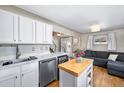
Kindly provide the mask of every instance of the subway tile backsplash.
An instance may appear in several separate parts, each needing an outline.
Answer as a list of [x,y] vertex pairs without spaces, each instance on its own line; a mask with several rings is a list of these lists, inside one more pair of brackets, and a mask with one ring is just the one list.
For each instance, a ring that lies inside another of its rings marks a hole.
[[4,46],[6,47],[2,46],[2,48],[0,45],[0,60],[11,59],[16,58],[16,47],[14,46]]
[[[26,54],[31,54],[35,53],[40,54],[44,53],[49,52],[49,45],[19,45],[19,49],[21,53],[22,56]],[[15,58],[16,58],[16,48],[14,45],[13,47],[11,46],[4,47],[4,46],[1,47],[0,45],[0,59],[4,57],[10,56],[11,58],[11,56]]]
[[49,50],[49,45],[20,45],[19,48],[21,51],[22,56],[24,54],[37,53],[42,53],[50,51]]

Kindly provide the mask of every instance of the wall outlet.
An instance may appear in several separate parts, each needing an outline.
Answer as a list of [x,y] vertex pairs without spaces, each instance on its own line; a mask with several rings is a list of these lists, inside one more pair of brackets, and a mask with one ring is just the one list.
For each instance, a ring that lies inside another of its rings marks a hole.
[[49,47],[47,46],[45,46],[45,50],[48,50]]
[[35,47],[32,47],[32,51],[35,51]]

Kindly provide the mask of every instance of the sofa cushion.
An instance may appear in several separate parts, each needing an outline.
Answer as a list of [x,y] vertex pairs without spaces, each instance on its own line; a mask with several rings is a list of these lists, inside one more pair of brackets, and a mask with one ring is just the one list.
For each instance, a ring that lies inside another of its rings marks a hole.
[[120,61],[124,62],[124,54],[119,54],[116,60],[116,61]]
[[85,53],[85,57],[92,57],[92,51],[90,50],[86,50]]
[[94,52],[93,53],[93,57],[100,58],[102,58],[107,59],[109,55],[109,53],[104,51],[96,51]]
[[95,59],[96,55],[96,51],[92,51],[92,57],[94,57]]
[[124,72],[124,62],[116,61],[117,62],[111,61],[110,60],[107,64],[107,68],[110,69],[116,70],[119,71]]
[[108,73],[112,75],[118,76],[124,78],[124,73],[120,71],[109,69],[108,68]]
[[98,58],[94,58],[94,61],[101,62],[108,62],[110,60],[108,59]]
[[94,63],[93,64],[98,66],[105,67],[106,69],[107,65],[107,62],[110,60],[106,59],[98,58],[94,58]]

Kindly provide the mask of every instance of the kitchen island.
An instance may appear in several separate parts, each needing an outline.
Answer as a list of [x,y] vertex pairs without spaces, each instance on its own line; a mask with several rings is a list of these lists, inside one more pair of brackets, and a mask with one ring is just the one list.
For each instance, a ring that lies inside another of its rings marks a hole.
[[92,86],[93,78],[92,79],[93,72],[92,74],[93,68],[93,61],[92,59],[88,59],[84,58],[83,60],[84,60],[83,62],[79,63],[76,62],[76,59],[73,59],[61,64],[58,65],[60,66],[58,66],[60,70],[59,69],[60,73],[60,77],[59,86],[62,87],[88,87]]

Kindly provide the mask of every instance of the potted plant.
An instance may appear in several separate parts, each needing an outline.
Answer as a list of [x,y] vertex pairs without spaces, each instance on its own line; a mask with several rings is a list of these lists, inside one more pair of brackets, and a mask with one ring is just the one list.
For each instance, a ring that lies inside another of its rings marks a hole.
[[83,60],[83,58],[82,58],[84,54],[85,54],[83,50],[79,49],[75,49],[77,50],[73,51],[73,54],[77,61],[78,62],[82,62]]

